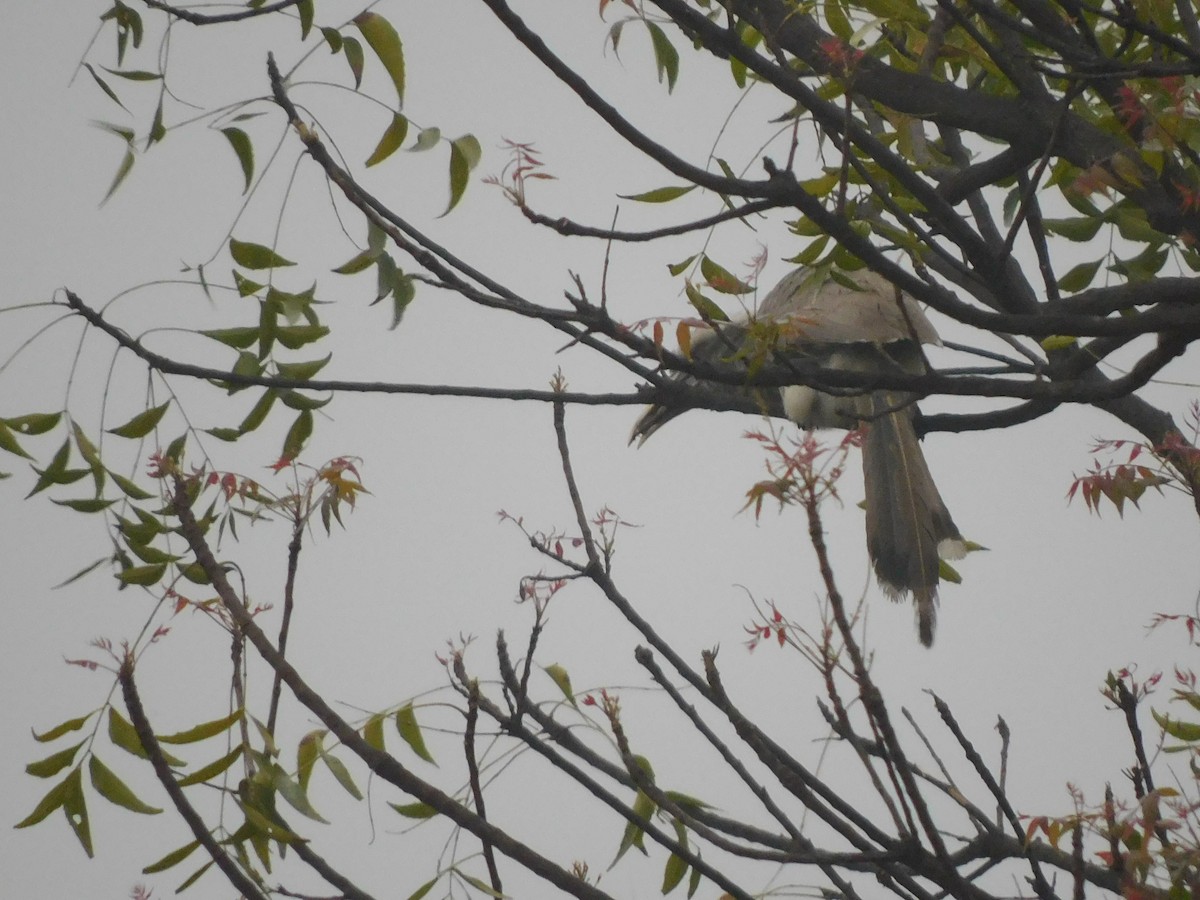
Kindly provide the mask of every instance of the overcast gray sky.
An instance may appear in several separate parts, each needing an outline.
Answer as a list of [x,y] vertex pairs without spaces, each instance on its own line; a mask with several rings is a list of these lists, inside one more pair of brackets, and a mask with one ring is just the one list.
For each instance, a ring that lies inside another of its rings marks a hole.
[[[1143,673],[1192,663],[1181,634],[1145,635],[1153,613],[1193,611],[1197,586],[1196,516],[1182,495],[1147,496],[1142,510],[1096,517],[1064,500],[1073,473],[1086,470],[1094,437],[1129,437],[1117,422],[1092,410],[1071,409],[1006,432],[931,436],[924,446],[942,492],[966,536],[991,548],[962,562],[963,585],[944,587],[937,644],[931,652],[917,645],[909,608],[888,604],[866,580],[857,466],[843,484],[844,507],[827,509],[827,532],[844,593],[866,593],[878,681],[936,731],[923,688],[948,700],[981,746],[994,748],[994,717],[1004,715],[1014,732],[1009,784],[1021,812],[1067,812],[1069,781],[1096,799],[1126,764],[1120,718],[1105,711],[1097,689],[1106,670],[1135,662]],[[301,602],[292,642],[298,665],[314,685],[355,708],[377,709],[445,683],[433,654],[461,632],[480,636],[468,659],[486,673],[497,627],[519,636],[528,612],[513,603],[519,577],[543,567],[514,528],[497,525],[497,510],[523,516],[532,529],[573,528],[555,457],[549,409],[535,404],[368,396],[335,399],[304,460],[357,454],[370,495],[333,538],[314,537],[301,565]],[[121,142],[88,123],[129,121],[83,72],[68,86],[105,4],[16,4],[6,13],[11,40],[0,61],[7,135],[0,145],[2,307],[45,301],[66,285],[97,307],[131,286],[178,278],[182,262],[203,262],[222,245],[241,204],[239,169],[222,137],[201,125],[179,130],[142,158],[113,200],[99,206],[121,156]],[[760,453],[741,435],[754,419],[697,412],[680,418],[637,452],[624,444],[636,410],[577,408],[567,418],[586,507],[609,506],[640,527],[622,532],[615,575],[631,598],[690,659],[718,644],[729,685],[815,760],[822,734],[812,708],[820,683],[796,658],[766,646],[751,656],[741,647],[753,597],[777,602],[793,619],[815,623],[817,576],[801,513],[738,514],[746,489],[763,474]],[[64,590],[51,587],[109,550],[102,523],[24,496],[33,482],[25,464],[7,456],[0,467],[16,475],[1,485],[4,627],[0,634],[0,681],[6,727],[0,736],[0,817],[7,828],[29,812],[48,786],[21,771],[49,751],[28,735],[103,704],[112,678],[63,664],[91,654],[90,639],[135,637],[153,602],[98,573]],[[536,142],[557,181],[534,184],[533,204],[546,213],[606,225],[616,197],[673,182],[636,158],[516,46],[477,3],[456,1],[381,6],[401,30],[409,67],[408,116],[449,136],[474,132],[485,150],[477,175],[498,173],[506,161],[501,138]],[[369,309],[370,275],[344,279],[327,271],[355,252],[339,232],[314,164],[302,160],[282,222],[279,250],[306,263],[292,290],[317,280],[325,316],[339,325],[329,377],[542,388],[560,365],[574,389],[627,389],[620,373],[550,333],[424,289],[395,333],[381,308]],[[716,140],[728,160],[748,161],[783,108],[751,97],[722,135],[720,123],[736,98],[722,69],[685,50],[675,98],[657,84],[645,35],[627,34],[620,61],[605,51],[594,4],[519,3],[530,20],[539,15],[555,46],[639,124],[701,164]],[[368,185],[469,261],[537,300],[559,303],[572,271],[598,287],[605,247],[536,231],[492,188],[473,182],[460,209],[446,218],[445,150],[401,155],[369,173]],[[123,897],[140,880],[167,896],[191,865],[151,879],[139,868],[189,839],[175,818],[143,819],[92,801],[96,859],[88,862],[59,814],[34,829],[0,832],[0,867],[10,896]],[[88,336],[65,402],[80,326],[60,322],[0,374],[0,415],[68,407],[93,433],[126,420],[144,400],[145,373],[126,356],[119,357],[102,407],[114,350],[104,337]],[[205,105],[266,93],[265,50],[274,48],[286,66],[300,55],[290,30],[226,28],[220,43],[181,27],[172,44],[173,89]],[[168,639],[145,655],[141,677],[167,732],[224,713],[225,692],[215,674],[228,649],[202,620],[180,617]],[[538,659],[566,665],[577,686],[645,683],[630,660],[636,637],[586,588],[560,594]],[[613,308],[627,321],[688,312],[667,267],[702,248],[702,236],[613,250],[607,287]],[[429,857],[413,850],[377,798],[375,844],[363,806],[340,806],[338,851],[404,896],[433,872]],[[109,314],[132,332],[178,320],[193,328],[242,323],[232,299],[210,308],[198,291],[158,284],[119,300]],[[379,107],[324,86],[296,88],[351,160],[364,160],[387,120]],[[708,249],[731,267],[768,251],[764,286],[784,275],[796,247],[779,221],[718,231]],[[287,529],[273,524],[222,550],[243,564],[254,599],[277,602]],[[679,787],[699,793],[705,774],[671,753],[673,732],[653,729],[663,701],[629,690],[624,706]],[[297,150],[291,139],[233,233],[269,244]],[[217,464],[264,480],[287,423],[276,419],[261,440],[212,447]],[[579,856],[601,869],[614,853],[621,829],[611,821],[591,832],[555,829],[564,862]],[[1196,359],[1181,359],[1146,394],[1178,416],[1197,393]],[[235,425],[246,406],[223,412],[216,393],[176,383],[199,425]],[[622,226],[648,226],[718,209],[711,199],[675,209],[622,204]],[[2,360],[56,314],[5,311],[0,329]],[[278,114],[263,102],[248,128],[263,166],[281,129]],[[167,805],[134,763],[111,750],[101,754],[156,805]],[[150,341],[215,365],[231,361],[176,334]],[[657,883],[616,870],[606,884],[627,884],[625,896],[657,896]],[[507,776],[518,799],[537,782],[538,768],[524,763]],[[229,897],[211,873],[189,895]],[[320,4],[319,24],[338,23],[354,11]],[[125,96],[152,98],[153,86],[115,82]],[[367,88],[385,97],[381,71],[369,68]],[[294,716],[285,747],[311,726]],[[111,47],[100,45],[90,59],[112,66]],[[181,755],[196,764],[218,754],[208,748]],[[153,49],[129,65],[153,69]]]

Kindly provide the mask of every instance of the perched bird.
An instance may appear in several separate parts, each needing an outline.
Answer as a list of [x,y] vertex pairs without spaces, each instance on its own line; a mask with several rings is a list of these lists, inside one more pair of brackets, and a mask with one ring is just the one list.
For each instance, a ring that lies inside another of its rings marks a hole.
[[[862,451],[865,484],[867,549],[877,578],[888,597],[898,601],[910,593],[914,599],[919,638],[925,646],[933,644],[940,558],[958,559],[967,548],[934,482],[914,430],[915,407],[911,393],[881,389],[858,394],[825,392],[801,384],[780,387],[780,403],[767,405],[804,429],[866,427]],[[800,268],[790,273],[765,296],[753,317],[719,325],[693,339],[691,350],[694,359],[713,361],[743,353],[754,355],[752,344],[765,326],[780,338],[775,346],[786,358],[816,362],[824,369],[870,373],[902,372],[919,375],[927,370],[920,344],[941,344],[936,331],[917,303],[876,273],[865,270],[833,277],[828,271]],[[636,423],[630,440],[640,443],[685,409],[651,405]]]

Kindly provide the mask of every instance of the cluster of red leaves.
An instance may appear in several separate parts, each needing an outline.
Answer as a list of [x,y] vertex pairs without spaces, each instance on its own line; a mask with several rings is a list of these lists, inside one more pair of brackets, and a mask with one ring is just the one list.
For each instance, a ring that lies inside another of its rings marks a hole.
[[753,652],[763,641],[769,641],[773,636],[781,648],[787,643],[789,624],[775,605],[771,602],[771,621],[763,624],[754,623],[743,627],[750,636],[745,643],[749,651]]
[[1116,507],[1118,514],[1122,516],[1126,501],[1130,501],[1138,508],[1140,499],[1148,488],[1153,488],[1161,493],[1161,486],[1171,481],[1162,474],[1161,465],[1152,467],[1135,462],[1147,448],[1144,444],[1122,440],[1098,442],[1092,453],[1108,452],[1115,453],[1130,448],[1127,458],[1124,462],[1103,464],[1096,460],[1087,474],[1075,477],[1067,494],[1068,503],[1078,495],[1082,497],[1088,509],[1099,514],[1102,500],[1106,499]]
[[753,485],[747,492],[747,500],[743,510],[753,507],[756,519],[760,517],[764,500],[775,499],[781,508],[811,493],[815,500],[820,501],[828,497],[838,498],[836,485],[844,470],[847,456],[851,449],[861,445],[864,430],[857,429],[846,433],[838,444],[831,446],[818,441],[813,432],[806,432],[799,440],[789,439],[790,447],[785,447],[778,435],[759,432],[748,432],[745,437],[759,442],[766,452],[765,465],[770,477]]
[[843,76],[851,75],[864,56],[866,52],[851,46],[839,38],[830,36],[821,40],[819,44],[820,50],[829,63],[833,74]]
[[544,171],[544,163],[533,144],[528,142],[518,142],[503,138],[502,144],[510,153],[510,158],[499,175],[487,176],[483,182],[501,187],[511,201],[523,209],[526,205],[526,191],[527,183],[532,180],[555,180],[556,176]]

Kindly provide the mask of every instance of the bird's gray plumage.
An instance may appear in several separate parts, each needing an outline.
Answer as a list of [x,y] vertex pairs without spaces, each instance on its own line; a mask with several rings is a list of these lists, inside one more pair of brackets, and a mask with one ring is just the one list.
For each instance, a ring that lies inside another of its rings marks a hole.
[[[920,641],[930,646],[935,628],[940,558],[959,558],[966,547],[933,480],[914,431],[914,396],[904,392],[881,389],[858,395],[826,393],[804,385],[781,387],[777,402],[769,396],[763,406],[771,413],[784,415],[804,428],[867,428],[862,450],[865,488],[868,550],[877,578],[887,595],[896,600],[913,595]],[[800,268],[787,275],[763,299],[753,317],[719,326],[692,339],[692,358],[714,362],[743,350],[753,354],[751,326],[774,325],[781,337],[775,348],[788,357],[813,360],[826,369],[872,373],[895,371],[920,374],[926,370],[920,344],[941,344],[936,331],[917,303],[875,272],[862,271],[834,278],[827,272]],[[635,425],[631,440],[643,441],[685,409],[651,405]]]

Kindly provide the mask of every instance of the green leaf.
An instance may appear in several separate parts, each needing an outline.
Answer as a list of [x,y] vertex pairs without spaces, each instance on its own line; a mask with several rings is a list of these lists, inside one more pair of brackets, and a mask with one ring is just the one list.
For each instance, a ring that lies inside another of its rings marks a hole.
[[322,35],[329,47],[331,54],[335,54],[341,51],[343,43],[341,34],[335,29],[331,27],[320,27]]
[[436,876],[419,887],[418,889],[408,896],[407,900],[420,900],[425,897],[436,884],[440,876]]
[[184,744],[197,742],[225,732],[242,719],[243,711],[239,709],[222,718],[197,725],[189,729],[169,735],[156,735],[157,739],[160,743],[173,744]]
[[365,58],[361,43],[354,37],[342,35],[342,43],[345,56],[355,81],[356,91],[361,85],[364,69]]
[[39,742],[44,743],[52,741],[70,732],[78,730],[94,715],[95,710],[83,716],[65,721],[43,733],[32,732],[34,739]]
[[330,330],[327,326],[315,325],[282,326],[276,330],[275,338],[282,345],[288,349],[294,350],[325,337],[329,334]]
[[263,289],[265,285],[246,278],[236,270],[232,270],[232,274],[240,297],[246,297],[257,293]]
[[669,92],[673,91],[679,72],[679,54],[670,41],[660,26],[653,22],[645,20],[650,33],[654,51],[658,79],[661,84],[665,75]]
[[[203,330],[198,333],[204,336],[210,338],[234,349],[247,349],[258,340],[260,332],[259,327],[241,327],[211,330]],[[263,286],[256,286],[257,291]]]
[[416,755],[428,762],[436,764],[424,741],[423,735],[417,722],[412,704],[408,703],[396,712],[394,719],[399,734]]
[[1165,733],[1175,738],[1188,743],[1200,743],[1200,724],[1181,721],[1177,719],[1173,719],[1169,716],[1160,714],[1152,709],[1152,716]]
[[5,423],[0,419],[0,449],[12,454],[18,456],[28,459],[33,459],[20,445],[15,436]]
[[565,667],[556,663],[545,667],[544,671],[560,689],[566,698],[572,705],[576,705],[576,701],[574,695],[570,677],[568,672]]
[[421,802],[416,802],[408,804],[398,804],[389,802],[388,805],[392,807],[395,811],[406,818],[421,819],[426,819],[434,817],[438,814],[437,810],[428,804]]
[[1077,338],[1070,335],[1051,335],[1042,339],[1039,344],[1044,350],[1051,351],[1064,349],[1076,344]]
[[458,204],[465,192],[471,171],[477,164],[481,156],[481,149],[477,139],[472,135],[467,134],[452,141],[449,166],[450,200],[447,209],[442,215],[446,215]]
[[90,74],[99,87],[115,102],[128,112],[128,108],[122,103],[117,95],[110,87],[97,73],[91,64],[84,63],[83,66]]
[[228,753],[220,758],[188,774],[177,782],[179,786],[184,787],[207,782],[224,772],[243,756],[243,745],[239,744]]
[[89,858],[94,855],[90,830],[90,826],[82,784],[81,768],[76,767],[67,777],[63,783],[65,788],[62,807],[68,821]]
[[177,887],[174,892],[177,895],[182,893],[201,878],[213,865],[215,861],[211,860],[205,863]]
[[665,895],[671,892],[681,882],[689,867],[688,863],[682,858],[672,853],[665,866],[661,893]]
[[706,255],[701,258],[700,267],[701,273],[711,287],[719,292],[728,294],[739,295],[752,292],[753,288],[741,281]]
[[160,80],[162,77],[161,73],[139,70],[116,70],[105,67],[101,67],[107,72],[112,75],[133,81],[151,81]]
[[304,444],[311,435],[313,428],[313,415],[311,411],[305,410],[300,412],[285,437],[281,454],[281,459],[294,460],[299,456]]
[[150,815],[162,813],[162,809],[150,806],[139,799],[125,783],[93,754],[89,760],[89,772],[93,786],[102,797],[117,805],[136,813]]
[[131,480],[109,469],[108,474],[126,496],[134,500],[144,500],[149,499],[155,495],[143,489]]
[[305,40],[310,32],[313,24],[314,14],[314,0],[300,0],[296,7],[301,27],[301,41]]
[[405,86],[405,67],[402,43],[395,29],[387,19],[377,13],[366,11],[355,17],[353,21],[388,73],[397,92],[400,107],[403,106]]
[[311,397],[297,390],[282,390],[280,394],[280,400],[287,407],[296,411],[313,410],[319,409],[330,403],[333,397],[332,393],[322,398]]
[[279,794],[290,805],[299,812],[309,818],[327,824],[327,820],[322,817],[311,804],[304,789],[297,781],[293,779],[278,765],[273,765],[271,769],[272,785]]
[[[133,725],[129,722],[113,707],[109,707],[109,713],[108,736],[113,744],[142,759],[149,759],[148,755],[144,749]],[[176,767],[182,767],[186,763],[163,751],[163,755],[169,766]]]
[[392,120],[375,148],[366,161],[365,166],[370,167],[384,160],[394,153],[403,143],[408,133],[409,121],[405,116],[399,113],[394,113]]
[[35,777],[42,778],[50,777],[71,765],[78,750],[86,741],[80,741],[79,743],[59,751],[41,760],[27,764],[25,768],[26,773]]
[[728,322],[729,317],[714,301],[707,297],[690,283],[685,285],[685,293],[689,301],[705,321]]
[[652,203],[662,203],[671,201],[686,194],[695,189],[696,185],[688,185],[686,186],[670,186],[654,189],[640,194],[630,195],[618,195],[623,199],[627,199],[639,202]]
[[1103,261],[1102,257],[1092,262],[1078,264],[1069,270],[1057,283],[1060,290],[1071,293],[1083,290],[1092,282]]
[[1073,242],[1085,242],[1094,238],[1104,223],[1103,219],[1094,217],[1083,217],[1066,219],[1058,218],[1043,219],[1043,226],[1050,233],[1062,236]]
[[29,414],[0,420],[9,427],[23,435],[39,435],[47,432],[56,427],[61,418],[61,413],[51,413],[47,414]]
[[252,183],[254,170],[254,156],[252,143],[246,132],[239,128],[229,127],[221,130],[229,142],[237,157],[244,176],[244,194],[248,191]]
[[379,255],[377,251],[367,249],[357,254],[345,263],[332,270],[336,274],[348,275],[355,274],[365,270],[375,263],[377,256]]
[[291,266],[296,264],[281,256],[272,249],[260,244],[240,241],[230,237],[229,247],[232,258],[236,263],[244,268],[254,270]]
[[693,255],[678,263],[668,265],[668,270],[672,276],[678,276],[688,268],[694,261],[698,254],[693,254]]
[[147,137],[146,144],[147,148],[154,143],[161,141],[166,136],[166,130],[163,119],[164,115],[163,105],[165,93],[160,92],[158,102]]
[[151,586],[158,583],[165,573],[166,564],[151,564],[153,565],[135,566],[124,569],[117,577],[125,585]]
[[65,507],[81,513],[94,513],[104,511],[114,503],[116,499],[88,498],[61,500],[51,498],[51,502],[57,505]]
[[286,363],[277,361],[276,366],[279,376],[283,378],[302,381],[310,379],[322,369],[331,359],[332,354],[328,354],[323,358],[309,361]]
[[13,827],[18,828],[29,827],[45,819],[49,814],[63,805],[67,794],[71,788],[70,783],[73,777],[77,782],[79,778],[79,769],[77,768],[62,781],[50,789],[43,797],[28,816]]
[[193,841],[183,846],[170,852],[155,862],[143,868],[143,874],[154,874],[169,869],[185,859],[200,846],[199,841]]
[[263,394],[243,420],[236,432],[238,436],[254,431],[262,424],[279,395],[275,389],[266,389]]
[[322,760],[344,790],[357,800],[362,800],[363,796],[357,787],[345,765],[336,757],[321,749],[320,754]]
[[134,439],[144,437],[157,426],[170,405],[170,400],[158,406],[148,409],[136,415],[123,425],[108,430],[108,433],[121,437]]
[[383,718],[382,714],[377,714],[370,717],[362,729],[362,734],[365,741],[371,746],[377,750],[382,751],[386,751],[383,727]]
[[134,165],[135,157],[133,149],[131,147],[127,149],[110,185],[101,201],[101,205],[104,205],[118,189],[128,175]]
[[307,791],[309,781],[316,762],[321,753],[321,743],[325,733],[324,729],[310,732],[301,739],[297,747],[297,775],[301,788]]
[[441,132],[439,127],[430,127],[422,130],[418,135],[415,144],[407,149],[410,152],[419,152],[431,149],[437,145],[441,138]]

